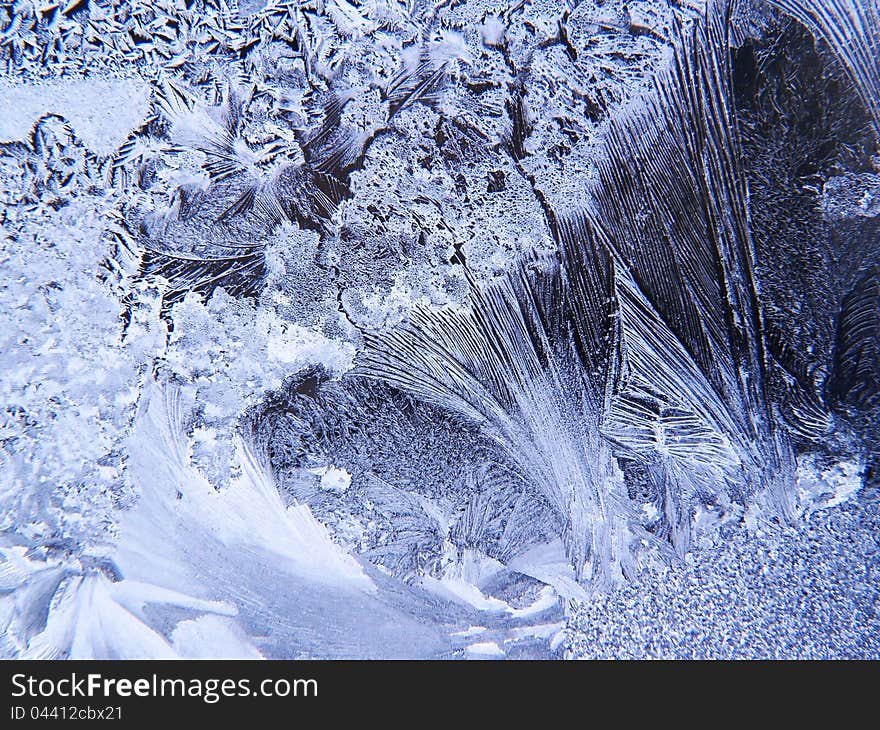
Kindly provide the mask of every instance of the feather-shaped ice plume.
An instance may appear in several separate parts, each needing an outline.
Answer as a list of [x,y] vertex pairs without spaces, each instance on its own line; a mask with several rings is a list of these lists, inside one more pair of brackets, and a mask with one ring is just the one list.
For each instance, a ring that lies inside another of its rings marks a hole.
[[167,534],[169,547],[182,539],[191,542],[193,529],[208,529],[219,543],[228,546],[247,546],[256,550],[270,549],[279,559],[278,564],[306,577],[337,585],[351,584],[369,592],[371,584],[354,561],[333,548],[325,533],[304,508],[286,508],[269,476],[243,441],[238,442],[238,455],[243,474],[222,492],[215,490],[200,473],[191,467],[175,389],[166,392],[154,385],[147,390],[138,424],[132,437],[131,476],[142,488],[140,501],[122,527],[126,537],[121,548],[133,560],[120,559],[120,566],[138,571],[150,554],[155,557],[157,530]]
[[872,118],[875,131],[880,141],[880,8],[876,0],[768,0],[774,5],[798,20],[826,43],[847,71],[862,101]]
[[139,502],[124,515],[112,558],[96,565],[70,559],[44,560],[26,556],[23,548],[4,548],[0,571],[0,616],[4,637],[3,654],[67,658],[152,658],[182,656],[241,657],[267,656],[376,657],[426,656],[451,650],[451,639],[437,606],[366,576],[360,565],[335,544],[305,506],[285,506],[268,474],[244,443],[238,444],[242,475],[224,490],[216,490],[190,465],[188,439],[183,435],[176,389],[147,385],[132,437],[130,477],[140,490]]
[[[670,68],[656,79],[655,90],[610,128],[589,214],[622,271],[620,292],[625,346],[632,374],[615,407],[609,433],[626,449],[638,454],[646,447],[663,458],[654,466],[683,474],[674,490],[684,489],[690,472],[694,487],[718,494],[723,482],[738,500],[768,489],[782,515],[792,515],[793,456],[769,398],[763,319],[754,265],[747,192],[732,101],[726,18],[719,10],[690,30],[679,29]],[[680,514],[680,529],[687,530],[690,514]]]
[[[407,323],[388,332],[366,335],[366,347],[356,371],[392,384],[431,404],[447,409],[479,427],[484,435],[500,446],[526,482],[551,504],[563,526],[563,539],[577,578],[602,584],[629,566],[628,521],[622,477],[599,430],[609,391],[616,374],[616,328],[614,322],[613,268],[581,218],[555,224],[560,250],[558,259],[531,259],[491,284],[482,286],[469,277],[471,292],[466,310],[418,310]],[[534,545],[519,546],[523,552]]]
[[[35,560],[19,554],[21,550],[4,550],[3,588],[17,608],[8,617],[6,634],[23,656],[47,658],[154,658],[178,656],[191,649],[215,656],[260,656],[234,618],[242,604],[271,605],[268,594],[242,595],[243,585],[235,570],[245,574],[260,561],[278,577],[265,583],[264,591],[283,578],[369,595],[375,588],[356,563],[332,545],[326,533],[304,507],[286,509],[268,476],[242,441],[238,449],[244,472],[225,492],[217,492],[189,463],[188,446],[182,433],[175,390],[166,393],[157,385],[148,386],[132,437],[130,479],[138,486],[139,503],[122,518],[119,543],[102,571],[91,568],[82,560]],[[195,641],[191,634],[207,616],[215,616],[209,645]],[[175,638],[187,637],[185,646],[175,646]]]

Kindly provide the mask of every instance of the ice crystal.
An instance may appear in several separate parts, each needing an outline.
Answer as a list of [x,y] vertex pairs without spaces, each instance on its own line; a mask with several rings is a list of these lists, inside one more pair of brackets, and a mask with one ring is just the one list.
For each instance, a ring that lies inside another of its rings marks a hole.
[[[701,656],[681,638],[706,629],[692,604],[700,598],[719,616],[726,584],[761,593],[761,611],[792,600],[775,570],[749,571],[767,550],[812,575],[853,575],[850,616],[863,616],[873,594],[835,542],[849,540],[868,566],[880,453],[880,18],[875,0],[639,0],[410,2],[204,0],[17,2],[0,6],[0,271],[0,394],[0,655],[14,657],[499,657],[572,656]],[[706,655],[782,656],[798,634],[807,655],[877,656],[876,612],[842,631],[839,647],[817,638],[817,624],[795,622],[734,649],[724,632]],[[643,607],[661,596],[682,609],[659,640]],[[795,553],[814,545],[825,561],[802,563]]]

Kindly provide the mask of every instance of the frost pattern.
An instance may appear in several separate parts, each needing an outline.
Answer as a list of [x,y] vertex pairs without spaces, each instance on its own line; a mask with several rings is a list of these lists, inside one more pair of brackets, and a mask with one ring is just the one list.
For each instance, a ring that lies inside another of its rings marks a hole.
[[875,0],[616,0],[422,3],[260,0],[91,1],[66,3],[7,2],[0,10],[0,92],[9,102],[0,114],[2,365],[0,380],[0,655],[15,657],[517,657],[590,655],[594,612],[625,594],[634,606],[660,591],[651,582],[660,570],[685,575],[715,550],[743,551],[746,538],[788,546],[808,540],[803,526],[837,510],[870,509],[880,464],[880,161],[880,18]]

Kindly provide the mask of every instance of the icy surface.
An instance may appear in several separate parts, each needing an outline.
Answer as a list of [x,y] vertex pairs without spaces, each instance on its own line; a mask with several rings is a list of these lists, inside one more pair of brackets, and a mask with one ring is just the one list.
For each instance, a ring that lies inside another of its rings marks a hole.
[[877,521],[880,432],[880,18],[875,0],[640,0],[411,2],[164,0],[155,2],[90,1],[69,3],[6,2],[0,13],[0,657],[324,657],[328,658],[880,657]]
[[30,85],[0,81],[0,93],[4,101],[4,112],[0,119],[0,141],[6,142],[25,139],[42,116],[55,113],[69,121],[86,147],[99,155],[113,154],[125,140],[131,130],[141,125],[149,115],[149,87],[142,79],[103,79],[98,77],[85,79],[62,79]]
[[876,658],[880,652],[880,583],[878,579],[878,494],[874,492],[831,511],[814,513],[793,532],[782,534],[772,529],[760,535],[734,534],[723,546],[696,552],[686,565],[649,571],[641,590],[629,585],[613,596],[604,596],[577,609],[561,644],[567,658],[758,659],[839,659]]

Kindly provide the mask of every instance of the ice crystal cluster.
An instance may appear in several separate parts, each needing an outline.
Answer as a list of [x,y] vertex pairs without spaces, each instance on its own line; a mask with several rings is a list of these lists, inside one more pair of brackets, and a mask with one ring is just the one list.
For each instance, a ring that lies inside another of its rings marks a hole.
[[239,657],[880,657],[880,555],[877,548],[880,399],[880,13],[876,0],[9,0],[0,5],[0,656],[30,658]]

